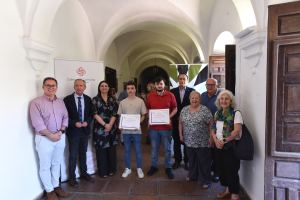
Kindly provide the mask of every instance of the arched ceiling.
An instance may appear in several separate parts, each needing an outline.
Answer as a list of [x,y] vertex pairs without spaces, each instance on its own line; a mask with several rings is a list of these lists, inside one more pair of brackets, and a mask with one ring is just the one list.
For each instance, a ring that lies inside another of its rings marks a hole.
[[[130,71],[138,69],[140,63],[144,63],[148,59],[153,59],[161,55],[159,59],[163,59],[169,63],[191,63],[195,56],[199,56],[202,61],[208,60],[209,52],[209,46],[208,42],[210,35],[210,25],[215,4],[220,0],[125,0],[88,0],[73,0],[80,2],[88,18],[94,36],[95,50],[97,54],[97,60],[104,60],[107,51],[112,44],[116,46],[118,64],[117,68],[121,69],[125,60],[129,65]],[[50,28],[56,12],[60,5],[71,0],[54,0],[50,1],[28,0],[16,0],[24,28],[24,37],[33,37],[47,43]],[[252,3],[259,0],[243,0],[243,4],[237,0],[233,0],[236,8],[244,25],[250,16],[252,20],[251,24],[256,23],[255,16],[253,10]]]

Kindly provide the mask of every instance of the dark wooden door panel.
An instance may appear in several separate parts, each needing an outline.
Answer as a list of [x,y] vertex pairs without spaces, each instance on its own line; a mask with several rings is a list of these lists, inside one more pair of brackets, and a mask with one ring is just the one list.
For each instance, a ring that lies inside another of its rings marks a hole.
[[236,45],[225,45],[225,81],[226,89],[229,90],[235,95],[236,74]]
[[274,40],[273,52],[274,58],[274,66],[276,70],[277,74],[275,77],[275,82],[277,82],[277,88],[272,89],[275,94],[277,94],[277,102],[275,102],[277,105],[276,120],[276,124],[274,124],[276,134],[274,136],[274,141],[276,145],[273,149],[272,154],[274,156],[287,156],[283,153],[293,153],[293,157],[300,157],[300,102],[300,72],[299,68],[300,64],[300,39],[289,39],[285,40]]
[[295,200],[300,199],[300,106],[300,1],[269,6],[268,27],[268,50],[267,73],[266,132],[265,189],[265,200]]

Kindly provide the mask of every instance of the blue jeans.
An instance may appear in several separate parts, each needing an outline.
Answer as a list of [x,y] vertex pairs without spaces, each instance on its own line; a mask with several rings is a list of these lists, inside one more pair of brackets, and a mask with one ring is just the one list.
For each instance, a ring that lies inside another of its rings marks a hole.
[[123,134],[123,139],[125,150],[125,154],[126,168],[130,168],[131,156],[131,139],[132,137],[135,153],[136,153],[137,167],[138,168],[142,168],[142,161],[141,144],[141,134]]
[[158,160],[158,156],[160,144],[160,140],[162,142],[163,150],[164,148],[165,162],[165,167],[167,168],[171,168],[172,161],[171,160],[171,141],[172,129],[160,130],[149,129],[149,134],[151,141],[152,149],[151,154],[152,160],[151,165],[155,167],[157,167]]

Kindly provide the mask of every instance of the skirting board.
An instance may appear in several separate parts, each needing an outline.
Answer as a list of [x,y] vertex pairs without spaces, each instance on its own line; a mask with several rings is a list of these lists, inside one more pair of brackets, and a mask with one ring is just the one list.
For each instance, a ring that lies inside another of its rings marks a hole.
[[245,196],[247,200],[253,200],[247,192],[243,187],[244,186],[240,185],[240,192]]

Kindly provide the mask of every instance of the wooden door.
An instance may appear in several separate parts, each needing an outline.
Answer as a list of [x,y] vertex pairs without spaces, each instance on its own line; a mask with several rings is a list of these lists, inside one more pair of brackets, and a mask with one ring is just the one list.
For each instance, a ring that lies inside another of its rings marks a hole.
[[225,89],[225,56],[210,56],[209,59],[209,66],[210,76],[211,78],[215,78],[218,82],[218,88],[223,89]]
[[226,89],[229,90],[235,95],[236,74],[236,45],[225,45],[225,81]]
[[109,83],[111,88],[116,88],[116,92],[117,90],[116,74],[116,70],[108,67],[106,65],[105,70],[105,80]]
[[300,2],[287,3],[269,6],[268,39],[267,87],[267,96],[266,131],[265,190],[265,199],[296,200],[300,198]]

